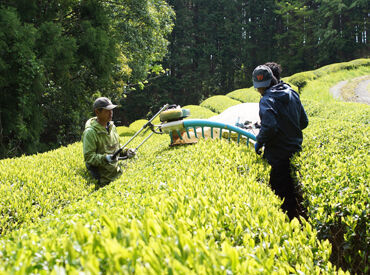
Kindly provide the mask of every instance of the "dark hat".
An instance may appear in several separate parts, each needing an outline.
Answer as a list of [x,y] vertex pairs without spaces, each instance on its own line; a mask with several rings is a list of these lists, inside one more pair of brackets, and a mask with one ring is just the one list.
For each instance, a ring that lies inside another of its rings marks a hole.
[[100,97],[96,99],[93,105],[94,110],[95,109],[99,109],[101,108],[109,110],[111,110],[118,106],[117,105],[113,105],[111,101],[108,98],[104,97]]
[[269,87],[273,77],[273,74],[270,68],[265,65],[260,65],[255,68],[252,75],[253,77],[253,82],[254,88]]

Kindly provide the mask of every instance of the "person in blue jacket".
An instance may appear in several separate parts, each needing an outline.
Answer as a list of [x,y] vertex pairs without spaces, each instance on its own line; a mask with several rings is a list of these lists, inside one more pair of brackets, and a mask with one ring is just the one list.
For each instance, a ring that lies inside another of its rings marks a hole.
[[297,201],[299,194],[295,181],[293,177],[294,172],[290,162],[292,156],[296,153],[300,151],[303,139],[302,130],[308,126],[308,118],[299,98],[299,94],[292,89],[289,85],[283,82],[278,82],[270,68],[265,65],[260,65],[255,68],[252,75],[254,87],[258,90],[262,97],[259,103],[259,114],[261,121],[261,127],[259,133],[256,138],[255,148],[256,154],[261,154],[261,148],[264,147],[264,157],[271,166],[270,179],[270,186],[277,195],[284,200],[282,205],[282,209],[287,212],[289,218],[299,217],[299,204]]

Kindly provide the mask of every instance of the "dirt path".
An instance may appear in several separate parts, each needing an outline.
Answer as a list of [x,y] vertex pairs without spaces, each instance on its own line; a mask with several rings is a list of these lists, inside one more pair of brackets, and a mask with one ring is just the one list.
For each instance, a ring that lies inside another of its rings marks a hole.
[[370,75],[360,76],[362,77],[355,78],[349,81],[348,80],[339,82],[334,86],[330,88],[330,92],[334,98],[338,98],[345,101],[349,102],[353,102],[364,103],[370,105],[370,92],[368,88],[370,84]]
[[355,92],[358,97],[357,102],[362,102],[370,105],[370,95],[369,88],[368,88],[370,84],[370,79],[367,79],[367,80],[360,82],[358,86],[356,87]]
[[348,83],[348,80],[344,80],[346,81],[342,81],[338,83],[334,86],[330,88],[330,92],[333,96],[335,98],[343,100],[342,96],[341,95],[341,91],[344,86]]

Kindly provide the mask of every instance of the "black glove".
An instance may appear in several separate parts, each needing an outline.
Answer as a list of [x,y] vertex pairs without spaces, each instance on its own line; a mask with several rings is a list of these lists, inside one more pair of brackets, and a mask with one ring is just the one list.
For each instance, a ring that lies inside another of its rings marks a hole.
[[262,144],[261,146],[257,141],[254,146],[255,146],[255,151],[259,156],[262,152],[260,149],[262,148]]

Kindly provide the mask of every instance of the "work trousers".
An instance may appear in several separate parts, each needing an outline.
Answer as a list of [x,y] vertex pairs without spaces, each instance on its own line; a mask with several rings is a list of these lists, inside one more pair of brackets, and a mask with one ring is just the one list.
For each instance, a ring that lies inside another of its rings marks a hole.
[[301,214],[305,219],[306,217],[305,212],[301,206],[302,201],[302,197],[298,187],[294,169],[291,164],[289,158],[280,160],[271,165],[270,179],[269,182],[272,189],[275,193],[279,197],[284,200],[281,207],[283,211],[286,211],[289,218],[291,221],[294,217],[298,218]]

